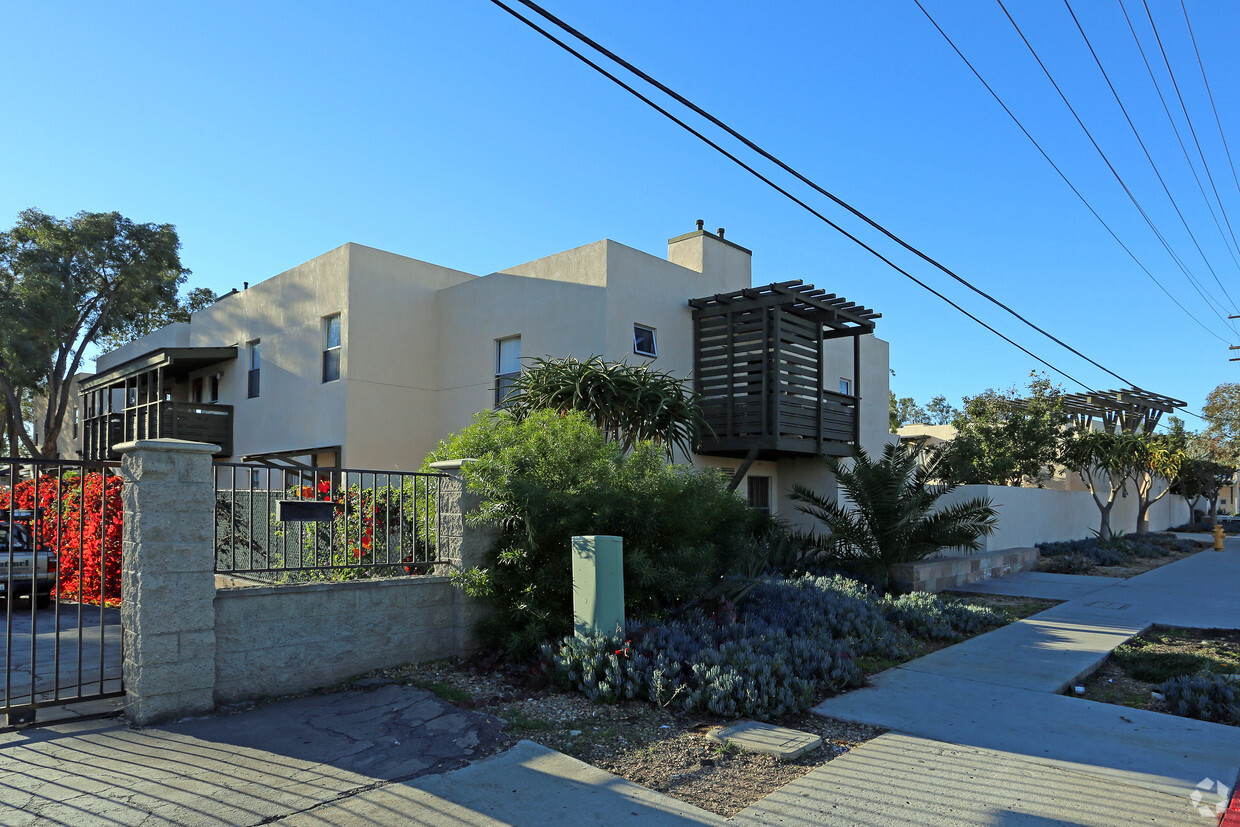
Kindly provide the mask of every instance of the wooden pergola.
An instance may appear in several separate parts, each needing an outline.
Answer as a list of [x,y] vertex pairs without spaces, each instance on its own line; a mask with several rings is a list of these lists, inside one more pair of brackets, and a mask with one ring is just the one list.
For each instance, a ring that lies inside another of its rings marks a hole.
[[[694,322],[694,377],[706,422],[712,432],[703,437],[700,453],[745,458],[746,467],[756,459],[775,459],[786,456],[847,455],[849,443],[859,442],[860,362],[859,336],[872,333],[880,314],[797,279],[690,300]],[[827,387],[823,341],[846,337],[853,338],[851,393],[845,395]]]
[[1108,433],[1152,433],[1164,414],[1186,406],[1185,402],[1174,398],[1134,388],[1070,394],[1062,396],[1062,410],[1069,415],[1073,426],[1084,429],[1092,429],[1097,420]]

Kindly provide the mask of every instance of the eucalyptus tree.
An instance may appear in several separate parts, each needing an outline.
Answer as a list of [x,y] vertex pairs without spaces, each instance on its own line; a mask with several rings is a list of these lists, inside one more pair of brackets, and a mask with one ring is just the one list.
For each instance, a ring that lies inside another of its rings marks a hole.
[[[8,408],[10,438],[17,437],[28,452],[36,456],[53,456],[71,396],[70,378],[80,370],[86,348],[100,338],[176,306],[177,288],[190,272],[180,265],[178,236],[172,224],[138,224],[116,213],[83,212],[63,221],[33,208],[22,212],[15,227],[0,235],[0,366],[0,392]],[[29,429],[22,412],[22,394],[32,392],[48,399],[44,416]]]
[[696,396],[679,377],[641,365],[605,361],[601,356],[593,356],[583,361],[570,356],[563,358],[536,358],[529,360],[513,383],[505,404],[519,419],[536,410],[579,411],[587,415],[609,440],[617,441],[626,452],[640,441],[650,441],[660,446],[670,460],[678,450],[687,457],[706,426]]

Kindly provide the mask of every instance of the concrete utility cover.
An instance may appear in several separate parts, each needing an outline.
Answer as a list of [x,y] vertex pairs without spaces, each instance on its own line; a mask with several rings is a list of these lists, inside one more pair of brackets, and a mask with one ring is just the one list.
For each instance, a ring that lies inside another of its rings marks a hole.
[[772,755],[782,760],[793,760],[808,752],[818,748],[822,743],[821,736],[792,729],[751,721],[742,721],[734,725],[709,731],[708,737],[722,743],[730,741],[739,747],[750,752]]

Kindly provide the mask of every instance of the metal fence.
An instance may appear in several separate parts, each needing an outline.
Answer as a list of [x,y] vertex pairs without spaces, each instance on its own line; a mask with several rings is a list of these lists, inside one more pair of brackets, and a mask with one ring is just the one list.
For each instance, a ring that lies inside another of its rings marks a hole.
[[428,573],[436,562],[436,519],[443,474],[332,468],[294,468],[218,462],[214,467],[216,500],[216,572],[276,582],[334,581]]
[[[0,730],[35,724],[38,710],[123,696],[121,669],[120,587],[122,511],[120,501],[121,479],[115,474],[116,463],[0,457],[0,597],[3,601],[4,675]],[[86,717],[93,711],[76,708],[73,717]],[[102,705],[97,714],[112,714],[112,705]]]

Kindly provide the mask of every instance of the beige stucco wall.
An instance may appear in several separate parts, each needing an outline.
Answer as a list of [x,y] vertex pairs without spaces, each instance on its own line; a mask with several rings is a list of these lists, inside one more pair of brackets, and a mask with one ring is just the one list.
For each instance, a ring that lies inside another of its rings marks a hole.
[[[601,356],[651,366],[680,376],[690,376],[693,361],[692,314],[688,300],[752,286],[752,255],[744,248],[701,230],[669,240],[667,260],[609,240],[598,241],[482,277],[356,244],[344,245],[196,312],[189,324],[171,325],[98,360],[103,370],[159,347],[239,347],[237,360],[195,372],[209,389],[209,376],[222,370],[219,403],[234,405],[235,461],[248,454],[344,445],[343,465],[358,468],[414,470],[439,440],[467,425],[475,412],[493,407],[496,339],[521,335],[523,357]],[[888,343],[872,335],[861,339],[862,443],[876,453],[887,441]],[[834,484],[819,459],[756,463],[749,474],[770,477],[775,510],[790,515],[786,492],[792,480],[832,493]],[[339,312],[342,317],[342,379],[327,384],[320,382],[322,317]],[[852,339],[824,342],[830,389],[838,377],[853,379]],[[261,393],[257,399],[247,399],[247,342],[262,341]],[[656,330],[658,357],[651,359],[633,354],[633,324]],[[738,459],[693,457],[703,467],[738,467]],[[188,398],[188,383],[175,389],[178,398]]]
[[[439,395],[436,410],[440,435],[455,432],[468,423],[473,413],[493,406],[495,340],[520,334],[523,358],[576,356],[583,359],[595,355],[636,364],[643,363],[661,371],[688,376],[692,369],[692,317],[688,299],[749,287],[750,271],[731,257],[720,257],[720,271],[698,272],[610,240],[603,240],[445,289],[437,295]],[[633,324],[655,328],[658,357],[650,359],[633,354]],[[744,254],[706,234],[670,244],[674,249],[724,246],[729,256]]]
[[438,364],[442,354],[438,347],[439,316],[436,295],[448,287],[481,281],[477,276],[353,243],[349,246],[348,319],[342,330],[342,383],[348,388],[343,463],[347,467],[414,471],[441,434],[433,412],[440,386]]

